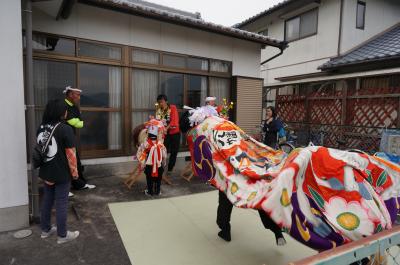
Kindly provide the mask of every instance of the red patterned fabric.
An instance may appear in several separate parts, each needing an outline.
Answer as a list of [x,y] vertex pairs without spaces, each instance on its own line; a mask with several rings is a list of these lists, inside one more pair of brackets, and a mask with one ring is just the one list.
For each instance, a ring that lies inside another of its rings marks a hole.
[[66,151],[66,155],[68,162],[68,163],[70,170],[71,176],[76,177],[74,176],[78,176],[77,163],[76,153],[76,149],[74,148],[66,148],[65,151]]
[[168,134],[176,134],[180,132],[179,125],[179,117],[178,112],[176,106],[171,104],[170,106],[169,106],[171,110],[170,115],[170,125],[169,123],[170,128],[168,132]]

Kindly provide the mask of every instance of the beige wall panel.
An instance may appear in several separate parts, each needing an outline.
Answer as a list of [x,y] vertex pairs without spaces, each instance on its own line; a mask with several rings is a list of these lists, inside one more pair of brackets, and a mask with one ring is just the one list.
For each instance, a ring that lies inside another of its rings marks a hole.
[[237,91],[237,122],[238,126],[242,128],[246,133],[252,134],[259,125],[260,124],[262,107],[262,80],[242,77],[237,77],[236,87]]

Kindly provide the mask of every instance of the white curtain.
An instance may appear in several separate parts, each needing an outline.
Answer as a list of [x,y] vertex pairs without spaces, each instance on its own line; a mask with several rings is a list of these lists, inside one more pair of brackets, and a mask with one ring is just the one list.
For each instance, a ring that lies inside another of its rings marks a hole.
[[217,60],[211,60],[210,70],[216,72],[229,72],[229,64],[226,62],[221,61]]
[[159,54],[155,52],[153,52],[141,50],[134,49],[132,55],[132,59],[134,62],[138,62],[150,64],[159,64]]
[[207,77],[202,77],[201,80],[201,94],[200,101],[201,99],[200,105],[203,106],[205,105],[205,99],[207,96]]
[[121,48],[107,45],[103,45],[89,42],[79,41],[79,47],[78,52],[80,56],[84,56],[98,58],[105,58],[109,59],[120,60],[121,58]]
[[230,100],[230,80],[225,78],[222,78],[210,77],[210,87],[209,91],[210,91],[209,95],[217,98],[216,102],[222,102],[223,98],[226,98],[229,102]]
[[[109,67],[109,108],[121,108],[122,94],[122,83],[121,68],[115,67]],[[116,112],[109,112],[108,133],[108,150],[118,150],[122,148],[122,132],[121,134],[122,126],[122,122],[121,111]]]
[[[35,103],[35,106],[43,107],[44,108],[48,100],[48,65],[46,61],[34,60],[33,63],[33,83]],[[37,128],[42,120],[44,110],[36,110],[35,117],[35,124]]]
[[208,71],[208,60],[202,60],[201,69],[201,70]]
[[148,120],[148,115],[155,115],[155,106],[156,100],[159,90],[159,72],[155,71],[134,69],[132,71],[132,78],[131,82],[132,86],[132,97],[131,99],[133,111],[132,118],[132,124],[133,128],[139,125]]

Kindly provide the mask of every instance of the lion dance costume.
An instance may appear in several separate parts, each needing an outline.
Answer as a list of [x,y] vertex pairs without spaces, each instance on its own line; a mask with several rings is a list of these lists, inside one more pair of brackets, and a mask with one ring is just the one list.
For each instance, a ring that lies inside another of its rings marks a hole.
[[[273,149],[251,138],[232,122],[215,116],[208,117],[204,116],[200,119],[188,119],[195,127],[188,132],[188,139],[191,150],[194,174],[208,181],[226,195],[233,205],[243,208],[262,209],[284,231],[303,244],[320,251],[330,249],[392,227],[399,211],[400,175],[400,167],[383,159],[365,154],[344,151],[316,146],[296,149],[288,155],[281,151]],[[193,113],[192,117],[199,117],[200,113]]]

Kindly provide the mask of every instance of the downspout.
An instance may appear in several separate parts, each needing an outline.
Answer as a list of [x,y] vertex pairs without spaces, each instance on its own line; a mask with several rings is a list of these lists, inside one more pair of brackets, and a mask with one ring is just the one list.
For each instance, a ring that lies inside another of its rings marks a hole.
[[280,50],[281,51],[277,54],[271,57],[266,60],[262,61],[260,64],[261,66],[266,63],[278,57],[283,54],[283,51],[288,47],[287,43],[284,43],[282,46],[278,47]]
[[339,22],[338,45],[337,52],[337,56],[340,56],[341,44],[342,37],[343,23],[343,12],[344,0],[341,0],[340,3],[340,11]]
[[[280,52],[277,54],[265,60],[260,63],[260,66],[262,66],[266,63],[278,57],[283,54],[283,52],[288,46],[287,42],[283,42],[281,46],[277,47],[280,49]],[[263,98],[263,104],[262,104],[263,106],[265,102],[264,101],[264,95]],[[263,81],[263,85],[264,87],[264,83]],[[263,116],[263,112],[261,115]],[[262,120],[262,117],[261,118]]]
[[[35,114],[34,96],[33,83],[33,68],[32,45],[32,4],[31,0],[26,0],[25,14],[26,24],[25,36],[26,40],[25,75],[25,82],[26,88],[25,90],[27,94],[26,102],[28,134],[27,141],[28,139],[28,147],[29,161],[32,161],[31,156],[31,151],[36,141]],[[39,196],[38,181],[37,172],[30,166],[28,169],[28,175],[31,181],[31,200],[32,206],[31,221],[38,223],[40,219],[39,214]]]

